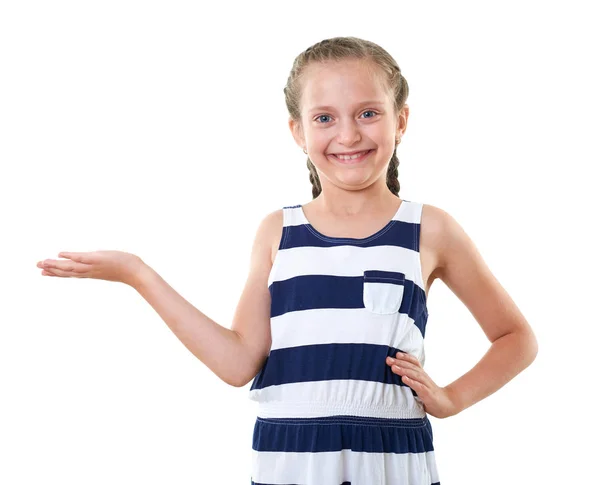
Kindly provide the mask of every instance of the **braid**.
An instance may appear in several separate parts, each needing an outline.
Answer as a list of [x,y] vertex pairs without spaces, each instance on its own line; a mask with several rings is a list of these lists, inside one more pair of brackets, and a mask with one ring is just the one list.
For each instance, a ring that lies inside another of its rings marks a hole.
[[311,161],[309,157],[307,157],[307,166],[310,172],[309,179],[312,185],[312,191],[313,199],[319,195],[322,190],[318,174],[314,165]]
[[[399,66],[390,54],[378,45],[372,42],[354,37],[334,37],[317,43],[307,49],[295,58],[284,92],[286,105],[291,118],[298,122],[301,118],[300,102],[302,90],[302,80],[304,71],[309,64],[331,61],[341,61],[345,59],[364,59],[370,62],[365,63],[376,75],[382,75],[387,81],[393,97],[395,113],[399,113],[404,106],[409,93],[408,83],[402,74]],[[399,161],[396,152],[396,146],[388,165],[386,180],[387,185],[391,192],[399,196],[400,186],[398,175]],[[307,166],[310,172],[309,179],[312,185],[313,200],[321,193],[322,188],[316,168],[311,160],[307,157]]]
[[399,196],[400,188],[398,166],[399,168],[399,160],[396,153],[396,149],[395,148],[392,157],[388,165],[387,176],[387,185],[391,192],[398,196]]

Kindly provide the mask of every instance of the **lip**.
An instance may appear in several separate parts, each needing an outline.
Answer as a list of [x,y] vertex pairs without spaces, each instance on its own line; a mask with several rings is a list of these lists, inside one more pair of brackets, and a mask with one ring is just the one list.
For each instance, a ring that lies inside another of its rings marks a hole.
[[[347,165],[357,164],[361,162],[367,158],[374,150],[375,149],[370,149],[365,152],[362,156],[356,159],[350,160],[343,160],[339,158],[334,154],[330,154],[330,158],[331,156],[336,162],[340,164]],[[350,155],[358,153],[362,152],[360,151],[355,151],[355,152],[348,154],[343,154],[346,155]]]
[[348,152],[330,153],[333,155],[338,155],[340,154],[350,156],[366,151],[369,151],[367,150],[357,150],[352,152]]

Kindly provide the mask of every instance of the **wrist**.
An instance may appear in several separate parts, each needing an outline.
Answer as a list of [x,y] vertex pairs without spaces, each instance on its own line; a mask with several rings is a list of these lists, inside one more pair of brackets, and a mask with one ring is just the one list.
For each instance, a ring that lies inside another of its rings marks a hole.
[[450,384],[443,388],[445,391],[452,405],[452,415],[455,415],[461,412],[465,407],[463,402],[461,398],[461,394]]
[[130,277],[127,282],[130,286],[139,291],[145,286],[152,276],[154,272],[150,266],[143,262],[140,258],[132,268],[130,273]]

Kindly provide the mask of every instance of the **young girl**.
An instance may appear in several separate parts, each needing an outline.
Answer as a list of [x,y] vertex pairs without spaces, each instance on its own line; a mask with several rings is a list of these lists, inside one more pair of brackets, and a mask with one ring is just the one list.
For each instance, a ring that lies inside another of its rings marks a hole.
[[[37,263],[48,276],[92,278],[123,282],[135,288],[152,306],[186,347],[226,383],[241,387],[252,381],[249,397],[260,404],[253,437],[252,484],[353,485],[431,485],[440,483],[433,446],[433,434],[428,414],[440,418],[451,417],[496,391],[529,365],[537,355],[537,343],[529,324],[487,267],[469,237],[449,214],[433,206],[399,198],[397,146],[406,130],[409,111],[406,101],[409,87],[394,59],[377,44],[352,37],[338,37],[319,42],[297,56],[284,90],[292,136],[307,155],[314,200],[306,204],[287,206],[266,216],[258,229],[252,251],[250,274],[234,316],[231,330],[219,325],[188,303],[139,257],[125,252],[58,253],[63,259]],[[435,279],[440,277],[472,313],[493,345],[472,370],[445,387],[439,387],[423,369],[428,290]]]

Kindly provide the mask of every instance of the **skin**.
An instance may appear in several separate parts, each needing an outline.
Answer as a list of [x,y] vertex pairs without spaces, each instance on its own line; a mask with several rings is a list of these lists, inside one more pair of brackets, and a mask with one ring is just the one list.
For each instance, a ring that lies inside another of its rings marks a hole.
[[[309,66],[305,76],[301,107],[301,121],[290,120],[289,125],[296,143],[306,149],[318,172],[323,190],[320,196],[304,206],[305,213],[313,225],[332,228],[345,234],[328,234],[343,237],[364,237],[360,232],[370,224],[367,235],[384,226],[398,208],[398,199],[386,186],[386,170],[395,146],[395,140],[405,133],[409,110],[405,105],[400,113],[394,113],[392,100],[383,82],[357,61],[348,61]],[[537,341],[530,326],[511,298],[490,271],[473,242],[454,218],[439,208],[424,203],[421,224],[420,256],[426,295],[434,279],[441,279],[469,310],[491,343],[487,352],[471,370],[445,387],[438,386],[425,371],[416,356],[399,352],[395,359],[387,358],[385,364],[416,392],[427,413],[438,418],[445,418],[458,413],[495,392],[533,362],[537,354]],[[97,251],[88,253],[63,252],[58,255],[65,260],[48,259],[37,263],[44,276],[105,279],[139,287],[146,267],[143,261],[135,255],[118,251]],[[376,149],[361,165],[344,165],[329,157],[330,153],[368,149]],[[268,231],[274,235],[269,240],[271,255],[275,254],[281,233],[281,210],[265,219]],[[360,104],[369,100],[383,101],[380,105]],[[314,109],[322,105],[329,105],[329,109]]]
[[[378,214],[389,212],[390,206],[398,206],[398,199],[386,186],[386,170],[396,144],[395,140],[400,139],[406,130],[409,108],[406,104],[400,113],[395,113],[391,93],[379,74],[371,72],[362,60],[348,60],[342,62],[314,63],[307,66],[303,80],[300,120],[289,119],[289,126],[296,143],[307,151],[318,172],[323,192],[305,207],[307,215],[312,213],[319,217],[345,222]],[[349,152],[374,148],[366,164],[346,165],[335,160],[330,154]],[[365,103],[365,101],[376,101],[381,104]],[[330,106],[330,109],[318,109],[322,106]]]
[[82,252],[59,252],[58,257],[67,259],[59,260],[46,259],[37,263],[37,267],[42,269],[42,275],[60,277],[88,278],[125,283],[131,286],[135,286],[137,276],[145,265],[142,259],[133,254],[120,251],[108,250],[106,251]]
[[[395,112],[393,100],[389,89],[382,78],[360,60],[341,61],[309,65],[305,72],[301,103],[301,120],[289,119],[289,126],[296,143],[305,150],[318,171],[322,189],[321,194],[302,209],[310,220],[331,221],[344,225],[364,226],[368,220],[381,219],[381,213],[385,214],[383,221],[390,220],[398,207],[398,197],[391,193],[386,182],[387,168],[396,144],[406,130],[409,111],[409,106],[405,104],[399,114]],[[403,381],[417,392],[428,413],[438,417],[445,417],[458,413],[458,407],[448,389],[438,386],[423,369],[418,359],[410,354],[399,352],[396,359],[387,358],[386,362],[396,374],[401,375]],[[342,164],[330,155],[367,149],[375,150],[363,163],[352,165]],[[330,227],[330,222],[322,222],[323,226]]]
[[[289,119],[289,126],[296,143],[306,150],[318,173],[323,193],[302,208],[313,226],[340,227],[347,233],[327,235],[345,237],[364,237],[364,234],[352,235],[377,220],[377,224],[370,226],[367,235],[384,226],[398,207],[397,199],[388,189],[386,183],[387,164],[391,157],[396,139],[401,138],[406,129],[409,110],[406,104],[398,114],[394,111],[393,100],[383,80],[358,59],[308,65],[302,91],[300,120]],[[387,358],[386,362],[419,396],[427,413],[442,418],[454,415],[495,392],[533,362],[537,354],[537,341],[530,326],[511,298],[491,272],[473,242],[454,218],[439,208],[424,203],[421,224],[421,263],[426,294],[435,278],[440,278],[467,307],[492,344],[480,361],[468,372],[445,387],[438,386],[424,370],[416,357],[399,351],[395,359]],[[348,152],[370,148],[377,149],[364,163],[355,166],[339,164],[330,154]],[[373,100],[381,101],[379,105],[361,103]]]

